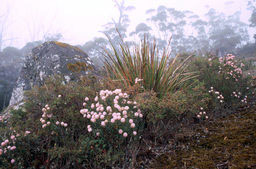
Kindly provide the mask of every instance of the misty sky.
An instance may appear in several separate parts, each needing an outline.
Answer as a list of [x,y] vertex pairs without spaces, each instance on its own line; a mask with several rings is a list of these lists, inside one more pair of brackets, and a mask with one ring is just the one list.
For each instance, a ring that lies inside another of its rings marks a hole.
[[[79,44],[84,44],[86,41],[91,40],[96,36],[102,36],[102,34],[98,32],[103,29],[103,25],[111,21],[112,18],[117,18],[118,14],[118,11],[112,0],[0,0],[0,21],[4,29],[4,36],[3,38],[7,40],[5,45],[10,46],[9,45],[21,48],[25,45],[26,42],[42,39],[43,34],[50,33],[61,33],[64,37],[63,41],[74,45]],[[236,11],[241,11],[242,13],[241,20],[247,23],[250,16],[250,12],[246,10],[247,0],[233,0],[233,4],[231,1],[215,0],[125,0],[126,4],[135,6],[135,10],[130,12],[129,15],[131,22],[131,29],[135,27],[139,23],[144,21],[146,17],[145,12],[147,9],[156,8],[160,5],[163,5],[181,10],[190,10],[199,15],[205,14],[210,8],[214,8],[219,12],[223,12],[228,15],[230,15]]]

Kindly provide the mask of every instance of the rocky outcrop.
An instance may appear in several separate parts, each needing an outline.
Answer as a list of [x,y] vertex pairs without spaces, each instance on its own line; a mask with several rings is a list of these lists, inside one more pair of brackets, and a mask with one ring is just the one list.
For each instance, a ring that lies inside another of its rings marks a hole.
[[78,48],[61,42],[52,41],[50,42],[46,42],[39,46],[34,48],[30,54],[26,56],[24,65],[21,70],[20,75],[17,81],[16,87],[14,88],[10,102],[10,106],[19,106],[22,102],[23,98],[23,94],[25,90],[30,90],[34,86],[40,86],[44,84],[44,80],[48,77],[55,74],[60,74],[64,76],[66,81],[75,80],[80,75],[89,73],[87,72],[95,69],[90,59],[87,54]]

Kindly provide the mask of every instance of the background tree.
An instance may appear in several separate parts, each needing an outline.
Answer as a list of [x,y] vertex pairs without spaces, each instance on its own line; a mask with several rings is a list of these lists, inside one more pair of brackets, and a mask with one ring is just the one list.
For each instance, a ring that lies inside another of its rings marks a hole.
[[240,12],[237,12],[227,17],[222,13],[217,13],[214,9],[210,9],[206,15],[208,19],[209,35],[209,40],[211,51],[215,52],[215,54],[219,56],[223,55],[227,53],[234,53],[236,48],[239,47],[247,41],[248,41],[249,36],[248,35],[247,25],[244,23],[240,21]]
[[[116,0],[114,0],[115,7],[118,9],[119,15],[117,19],[112,18],[112,21],[104,25],[104,30],[99,32],[105,33],[104,34],[106,35],[110,38],[114,45],[118,45],[120,41],[120,36],[125,39],[127,36],[127,30],[129,26],[130,21],[127,13],[135,8],[132,6],[127,6],[125,5],[125,1],[123,0],[120,2]],[[87,42],[83,45],[82,44],[82,49],[91,57],[93,61],[96,66],[103,66],[103,64],[104,56],[102,55],[103,49],[103,48],[112,49],[108,47],[109,43],[106,37],[97,37],[92,40]]]
[[[251,10],[252,14],[251,12],[251,15],[249,19],[251,28],[252,27],[256,27],[256,0],[249,0],[248,3],[248,9]],[[256,44],[256,32],[253,37],[254,37],[255,41]]]

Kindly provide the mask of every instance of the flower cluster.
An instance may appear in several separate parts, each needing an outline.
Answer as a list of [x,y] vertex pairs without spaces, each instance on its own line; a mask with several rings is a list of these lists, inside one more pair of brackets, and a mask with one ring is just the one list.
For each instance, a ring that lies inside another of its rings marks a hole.
[[243,96],[245,97],[241,100],[241,102],[246,103],[247,103],[247,96]]
[[[20,136],[20,134],[16,134],[16,132],[14,129],[14,134],[11,135],[9,139],[5,139],[5,140],[1,142],[0,147],[0,156],[8,152],[9,151],[14,151],[16,148],[15,144],[16,138]],[[15,159],[11,159],[10,163],[11,161],[12,165],[15,161]]]
[[213,94],[217,95],[217,98],[221,104],[222,103],[224,102],[224,98],[222,94],[218,91],[214,90],[212,86],[209,91],[209,93],[213,93]]
[[51,113],[47,113],[48,110],[50,110],[50,108],[48,104],[47,105],[46,104],[44,108],[42,108],[43,115],[42,113],[42,118],[40,118],[40,122],[42,123],[42,128],[44,128],[50,125],[51,122],[49,121],[52,116],[52,114]]
[[[242,92],[235,92],[235,91],[230,95],[233,96],[239,99],[241,98],[242,98],[241,93]],[[245,95],[243,99],[241,99],[241,102],[246,103],[247,103],[247,96]]]
[[234,92],[236,91],[232,92],[232,96],[237,97],[235,98],[240,98],[241,96],[241,92]]
[[[137,109],[137,102],[129,100],[129,95],[126,93],[122,93],[121,89],[117,89],[113,91],[107,90],[101,90],[97,96],[89,103],[90,100],[87,96],[83,105],[85,108],[81,109],[80,112],[83,116],[85,118],[89,119],[92,124],[97,128],[97,124],[102,127],[113,126],[118,126],[117,130],[123,137],[127,137],[130,129],[133,130],[132,133],[134,135],[138,134],[135,130],[136,125],[135,122],[138,118],[142,118],[143,116],[140,109]],[[87,128],[88,132],[94,131],[92,125],[88,125]],[[124,129],[126,125],[129,129]],[[98,137],[99,132],[95,133]]]
[[[53,114],[48,112],[50,109],[49,105],[48,104],[43,108],[42,109],[42,118],[41,116],[40,121],[42,124],[42,128],[44,128],[50,125],[51,123],[51,121],[50,121],[53,116]],[[67,123],[63,122],[56,121],[55,124],[58,125],[65,127],[69,126],[68,125]],[[59,94],[58,98],[60,96]]]
[[208,116],[207,116],[205,111],[204,111],[203,107],[200,107],[200,111],[197,115],[197,118],[203,118],[208,119]]
[[241,78],[243,72],[242,71],[242,67],[244,67],[244,65],[243,63],[239,63],[235,60],[235,56],[231,54],[227,54],[227,56],[225,57],[220,57],[219,60],[220,63],[224,65],[223,66],[219,66],[219,72],[217,73],[222,73],[228,76],[225,78],[228,79],[232,78],[236,81],[238,81],[239,78]]

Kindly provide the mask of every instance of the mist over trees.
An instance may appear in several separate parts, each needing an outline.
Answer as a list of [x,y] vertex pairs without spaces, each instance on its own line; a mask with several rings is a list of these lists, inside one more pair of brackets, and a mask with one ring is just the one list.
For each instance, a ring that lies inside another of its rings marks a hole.
[[[255,0],[248,1],[248,9],[250,9],[252,13],[250,19],[250,25],[247,24],[240,20],[241,12],[239,11],[229,15],[219,12],[212,8],[210,8],[204,16],[200,16],[190,10],[182,11],[162,5],[153,9],[148,9],[145,13],[147,20],[140,23],[130,32],[127,31],[130,23],[129,16],[129,10],[135,7],[126,7],[124,1],[120,3],[116,1],[115,2],[120,15],[118,20],[105,25],[105,30],[101,31],[108,35],[117,46],[120,38],[116,31],[116,27],[126,42],[132,44],[131,39],[142,39],[146,37],[151,40],[156,40],[157,43],[160,50],[164,48],[171,38],[172,55],[174,56],[180,53],[193,53],[199,55],[205,55],[209,53],[219,56],[229,53],[236,54],[243,57],[248,57],[253,54],[252,48],[250,48],[251,52],[247,53],[242,52],[244,47],[253,46],[254,43],[249,41],[250,37],[248,30],[249,26],[256,27],[255,20],[256,17]],[[82,47],[90,56],[97,58],[102,58],[100,47],[107,46],[108,42],[106,37],[98,37],[93,40],[85,43]]]
[[[211,7],[204,15],[200,16],[195,12],[186,10],[182,11],[168,6],[161,5],[155,8],[149,9],[145,12],[146,20],[139,23],[133,28],[131,28],[131,21],[129,17],[129,13],[137,8],[127,5],[124,0],[120,1],[114,0],[115,8],[118,12],[118,17],[103,25],[101,32],[102,36],[97,37],[78,46],[88,54],[92,59],[97,67],[102,67],[104,58],[102,54],[103,48],[110,49],[108,38],[112,41],[113,45],[118,46],[120,39],[120,35],[124,39],[126,43],[132,46],[133,43],[137,43],[145,37],[150,40],[156,40],[158,46],[160,51],[166,46],[169,40],[171,41],[172,56],[185,53],[191,53],[202,56],[209,54],[220,56],[230,53],[243,57],[256,57],[256,34],[253,35],[254,41],[252,42],[248,39],[252,38],[248,31],[250,27],[256,30],[256,0],[248,0],[247,8],[251,11],[251,16],[248,18],[249,24],[242,22],[240,18],[241,14],[240,10],[227,16]],[[13,47],[7,47],[3,49],[4,44],[9,40],[16,40],[14,39],[6,39],[5,37],[8,26],[7,22],[8,16],[8,10],[0,14],[0,101],[0,110],[7,106],[9,101],[11,91],[19,75],[19,71],[26,55],[35,47],[46,41],[60,41],[64,38],[61,33],[48,33],[51,31],[45,31],[46,33],[38,40],[32,38],[32,42],[27,42],[25,46],[20,49]],[[38,32],[35,30],[31,30],[31,34]]]

